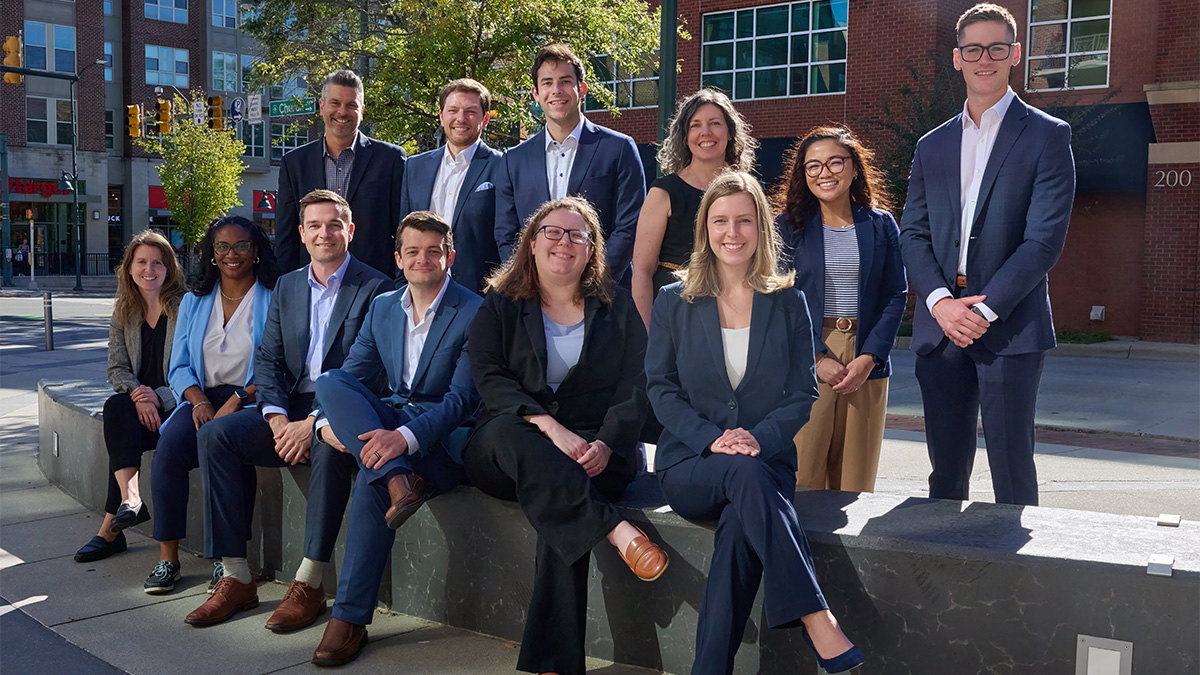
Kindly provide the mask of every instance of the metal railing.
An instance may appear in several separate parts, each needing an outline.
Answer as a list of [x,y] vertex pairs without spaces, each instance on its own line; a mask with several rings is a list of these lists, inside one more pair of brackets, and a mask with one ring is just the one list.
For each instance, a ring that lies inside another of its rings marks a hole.
[[[74,253],[37,253],[33,255],[33,272],[38,276],[74,276],[76,271],[76,257]],[[89,253],[82,257],[82,274],[86,276],[107,276],[113,274],[120,262],[120,256],[114,256],[107,253]],[[13,277],[30,276],[30,263],[28,259],[20,261],[13,259]]]

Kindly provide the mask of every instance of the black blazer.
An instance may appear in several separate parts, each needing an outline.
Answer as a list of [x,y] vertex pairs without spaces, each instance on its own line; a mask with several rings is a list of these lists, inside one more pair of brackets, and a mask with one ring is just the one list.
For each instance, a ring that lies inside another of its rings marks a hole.
[[742,427],[751,432],[759,444],[763,461],[796,472],[794,437],[807,420],[812,405],[818,395],[814,367],[813,333],[803,293],[795,287],[768,294],[755,294],[752,309],[747,368],[736,391],[727,376],[716,298],[704,297],[688,303],[680,296],[682,282],[661,288],[653,306],[646,364],[649,397],[654,411],[664,428],[657,445],[656,470],[666,469],[690,457],[703,453],[727,429]]
[[[311,396],[297,396],[296,386],[304,375],[310,340],[310,290],[308,282],[309,269],[307,265],[300,269],[281,276],[277,282],[269,308],[261,343],[255,355],[256,399],[260,407],[275,406],[288,410],[290,419],[301,419],[316,409]],[[393,289],[393,281],[351,256],[334,302],[323,347],[322,372],[341,367],[353,344],[373,299],[377,296]]]
[[[370,138],[359,132],[353,149],[355,154],[346,198],[351,207],[356,232],[348,250],[359,260],[391,278],[395,276],[394,235],[400,219],[400,203],[405,157],[405,152],[402,147]],[[279,187],[276,200],[275,248],[281,271],[296,270],[309,262],[309,255],[299,239],[299,202],[309,191],[327,188],[323,160],[325,146],[323,136],[283,155],[279,171]]]
[[481,423],[501,414],[525,415],[548,414],[587,441],[599,439],[632,466],[637,466],[636,447],[648,411],[643,364],[646,351],[646,332],[630,296],[618,290],[613,302],[607,306],[592,298],[585,300],[585,335],[579,361],[570,371],[555,393],[546,382],[547,348],[539,299],[513,300],[494,291],[488,292],[471,328],[470,355],[473,375],[485,409],[480,418]]

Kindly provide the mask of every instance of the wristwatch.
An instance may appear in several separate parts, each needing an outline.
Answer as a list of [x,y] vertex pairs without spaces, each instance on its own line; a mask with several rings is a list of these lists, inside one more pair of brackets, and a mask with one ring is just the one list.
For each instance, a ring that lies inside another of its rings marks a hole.
[[234,392],[234,396],[238,398],[240,403],[245,404],[249,398],[250,394],[243,388],[239,388]]
[[971,306],[971,311],[978,316],[987,320],[988,320],[983,311],[979,308],[978,304]]

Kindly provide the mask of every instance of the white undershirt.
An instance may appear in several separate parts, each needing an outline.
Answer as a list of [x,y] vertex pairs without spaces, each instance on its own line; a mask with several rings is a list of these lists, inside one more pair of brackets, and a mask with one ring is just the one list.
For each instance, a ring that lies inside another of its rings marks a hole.
[[248,291],[226,324],[222,299],[219,285],[214,289],[215,297],[203,341],[204,387],[211,388],[220,385],[233,385],[242,388],[246,383],[250,364],[254,354],[253,333],[253,305],[258,286],[257,281]]
[[731,385],[735,390],[739,385],[747,368],[750,327],[738,329],[721,328],[724,356],[727,374]]

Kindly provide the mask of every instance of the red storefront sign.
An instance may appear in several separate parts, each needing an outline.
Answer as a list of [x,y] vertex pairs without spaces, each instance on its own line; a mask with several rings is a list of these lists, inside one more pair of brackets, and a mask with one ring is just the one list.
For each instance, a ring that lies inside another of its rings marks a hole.
[[69,195],[70,191],[58,188],[58,181],[21,178],[9,176],[9,190],[10,194],[17,194],[38,195],[47,199],[54,195]]
[[158,186],[150,186],[148,189],[148,204],[149,208],[162,209],[167,209],[169,208],[163,188]]

